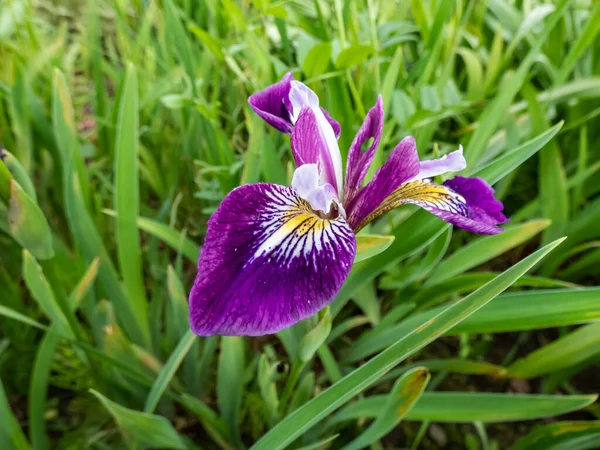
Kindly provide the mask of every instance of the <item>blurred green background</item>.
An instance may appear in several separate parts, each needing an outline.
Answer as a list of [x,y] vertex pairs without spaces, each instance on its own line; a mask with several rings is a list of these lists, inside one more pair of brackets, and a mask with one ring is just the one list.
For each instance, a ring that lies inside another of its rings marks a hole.
[[[3,0],[0,6],[0,143],[4,148],[0,176],[0,449],[230,448],[435,449],[600,449],[600,407],[594,394],[600,391],[600,215],[600,1],[581,0],[545,2],[537,0],[359,0],[116,0],[57,1]],[[406,206],[382,218],[364,232],[396,239],[375,238],[377,255],[358,263],[331,308],[275,336],[256,338],[195,338],[187,323],[187,297],[208,218],[232,187],[262,181],[288,185],[294,167],[287,137],[267,127],[247,106],[248,95],[276,81],[289,70],[312,88],[342,127],[340,146],[343,156],[378,93],[382,93],[386,115],[383,137],[369,178],[403,136],[415,135],[421,158],[437,157],[463,145],[469,166],[464,174],[481,176],[493,184],[511,221],[501,235],[483,237],[452,229],[425,212]]]

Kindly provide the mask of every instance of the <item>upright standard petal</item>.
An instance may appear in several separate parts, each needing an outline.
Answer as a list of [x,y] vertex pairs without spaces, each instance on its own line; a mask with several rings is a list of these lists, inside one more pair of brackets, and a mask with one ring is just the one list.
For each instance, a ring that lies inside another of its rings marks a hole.
[[[345,180],[344,195],[344,203],[349,204],[361,188],[362,184],[371,164],[380,140],[383,126],[384,114],[382,97],[378,96],[375,106],[369,111],[361,127],[355,137],[349,149]],[[369,139],[373,139],[372,143],[366,151],[362,151],[362,147]]]
[[348,217],[348,222],[354,231],[357,232],[370,222],[383,214],[379,209],[380,204],[394,192],[401,185],[416,176],[419,170],[419,161],[414,138],[410,136],[405,138],[398,144],[382,167],[376,173],[372,181],[362,188],[350,203],[346,207],[346,213]]
[[298,197],[292,188],[262,183],[242,186],[232,191],[209,220],[208,231],[199,259],[197,276],[189,298],[191,328],[195,333],[202,336],[219,335],[262,335],[274,333],[312,315],[330,303],[341,287],[351,268],[356,250],[356,242],[351,229],[341,216],[334,220],[323,219],[313,212],[307,202]]
[[284,75],[282,80],[260,91],[253,94],[249,97],[248,102],[254,111],[264,120],[279,131],[289,134],[292,132],[293,126],[290,113],[291,107],[289,100],[289,95],[293,78],[293,73],[289,72]]
[[[311,141],[318,139],[320,142],[319,151],[323,160],[331,161],[331,168],[333,172],[334,179],[328,178],[326,181],[336,187],[339,197],[342,198],[343,191],[342,166],[341,154],[334,130],[319,104],[319,100],[316,94],[309,88],[299,81],[292,80],[289,98],[292,108],[292,121],[295,125],[294,132],[300,124],[300,117],[306,115],[306,111],[310,110],[312,114],[309,131],[313,133],[317,132],[317,136],[308,137]],[[325,151],[329,156],[324,156]]]
[[446,155],[439,159],[420,161],[420,169],[418,174],[413,180],[420,180],[430,178],[450,172],[458,172],[465,169],[467,164],[463,154],[462,144],[459,149]]
[[305,107],[299,114],[294,127],[291,138],[291,143],[292,153],[296,163],[297,167],[307,164],[316,164],[320,175],[320,180],[321,184],[331,184],[339,193],[341,188],[338,182],[338,175],[339,170],[332,158],[332,154],[324,137],[321,131],[317,116],[315,115],[314,110],[309,107]]
[[378,216],[403,204],[416,204],[445,221],[472,232],[482,234],[496,234],[504,231],[496,225],[508,221],[502,212],[503,204],[493,198],[493,189],[482,180],[478,178],[469,178],[457,177],[441,185],[433,184],[428,180],[411,181],[403,184],[381,203],[373,214]]

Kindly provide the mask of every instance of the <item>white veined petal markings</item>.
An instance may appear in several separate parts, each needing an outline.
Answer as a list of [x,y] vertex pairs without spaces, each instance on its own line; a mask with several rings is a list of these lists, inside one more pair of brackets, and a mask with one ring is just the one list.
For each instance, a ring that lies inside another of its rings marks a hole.
[[264,257],[286,266],[290,265],[295,258],[303,257],[311,261],[316,266],[315,259],[325,250],[335,259],[335,248],[341,246],[345,249],[351,248],[354,237],[351,229],[342,218],[326,219],[319,217],[310,207],[306,201],[296,196],[287,188],[273,186],[266,193],[271,201],[263,206],[258,214],[261,225],[255,233],[256,237],[252,251],[252,257],[246,262],[245,266],[250,265],[259,258]]

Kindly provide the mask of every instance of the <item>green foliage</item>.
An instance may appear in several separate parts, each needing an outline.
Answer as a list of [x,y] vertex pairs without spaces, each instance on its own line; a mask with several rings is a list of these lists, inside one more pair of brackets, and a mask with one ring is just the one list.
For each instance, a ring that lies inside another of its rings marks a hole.
[[[598,371],[600,227],[600,130],[600,4],[592,1],[363,1],[130,1],[42,2],[11,0],[0,7],[0,141],[0,276],[0,447],[5,448],[278,448],[431,448],[436,443],[426,430],[437,421],[456,448],[572,449],[598,447],[600,411],[587,378]],[[403,136],[414,135],[422,158],[439,157],[463,144],[469,165],[463,174],[481,177],[493,185],[511,220],[503,234],[487,237],[472,236],[408,205],[391,212],[358,235],[358,252],[352,272],[330,308],[276,335],[262,338],[222,337],[198,338],[188,329],[187,302],[208,218],[231,189],[248,182],[289,184],[294,165],[287,137],[267,127],[247,106],[247,97],[290,71],[310,86],[341,125],[340,148],[344,156],[366,113],[381,93],[385,108],[385,125],[379,149],[367,178],[371,178]],[[568,421],[535,426],[525,420],[549,418],[581,409]],[[508,433],[497,422],[522,421]],[[471,433],[455,424],[472,424]]]

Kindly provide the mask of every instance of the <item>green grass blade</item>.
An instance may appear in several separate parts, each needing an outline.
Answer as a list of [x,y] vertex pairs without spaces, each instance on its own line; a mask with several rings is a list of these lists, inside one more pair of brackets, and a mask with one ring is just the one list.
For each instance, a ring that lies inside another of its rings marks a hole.
[[479,238],[466,245],[455,252],[436,267],[425,284],[426,287],[445,281],[463,273],[470,269],[475,267],[520,245],[527,241],[549,226],[551,221],[545,220],[534,220],[529,222],[509,228],[502,233],[496,235]]
[[14,239],[25,249],[26,249],[38,259],[45,260],[53,258],[54,254],[51,231],[45,216],[39,207],[32,198],[27,195],[23,189],[15,179],[10,179],[10,198],[8,202],[8,212],[7,216],[9,229]]
[[427,370],[423,368],[415,368],[407,373],[397,380],[385,401],[380,404],[381,409],[375,420],[360,436],[350,443],[342,448],[345,450],[358,450],[365,448],[391,431],[410,411],[422,394],[429,381],[430,376]]
[[43,450],[49,448],[46,433],[46,421],[45,417],[48,391],[48,384],[51,367],[54,359],[56,349],[61,338],[56,332],[57,328],[54,325],[44,336],[37,350],[35,362],[33,367],[29,393],[29,432],[30,438],[33,448]]
[[393,243],[395,236],[367,235],[362,235],[356,236],[357,249],[354,263],[370,258],[384,251]]
[[134,65],[128,64],[121,92],[115,146],[114,179],[115,177],[114,202],[117,213],[115,230],[118,258],[120,268],[131,309],[136,312],[135,316],[139,327],[149,340],[147,303],[142,272],[140,239],[136,222],[139,210],[139,151],[138,132],[139,126],[138,111],[139,107],[137,78]]
[[[600,291],[596,287],[591,289],[539,290],[503,294],[494,302],[488,304],[453,328],[447,333],[454,335],[462,333],[486,333],[520,331],[584,323],[600,319],[600,309],[598,302]],[[438,307],[431,310],[416,314],[395,326],[376,333],[371,333],[356,341],[345,354],[345,361],[353,361],[361,359],[383,349],[415,328],[429,321],[446,307]]]
[[516,361],[508,369],[508,375],[521,378],[531,378],[561,370],[578,364],[600,353],[600,323],[593,323],[581,327],[569,334],[531,353],[525,357]]
[[600,420],[594,421],[580,421],[551,423],[537,428],[521,439],[512,448],[512,450],[582,450],[596,448],[600,447]]
[[221,340],[221,353],[219,359],[217,378],[217,400],[219,409],[228,428],[231,443],[236,447],[241,447],[240,424],[243,388],[244,388],[244,342],[242,337],[223,337]]
[[10,407],[3,384],[0,379],[0,416],[2,419],[0,422],[0,448],[19,450],[26,450],[31,448],[23,432]]
[[523,163],[536,153],[555,136],[563,126],[564,122],[559,123],[511,151],[489,163],[483,167],[474,171],[470,176],[476,177],[480,177],[486,180],[491,184],[494,184]]
[[600,4],[596,3],[592,12],[588,18],[585,26],[581,31],[576,41],[569,46],[570,50],[566,57],[562,62],[554,82],[556,86],[563,84],[567,79],[578,61],[586,50],[590,49],[590,46],[600,31]]
[[254,450],[279,449],[288,444],[328,414],[342,405],[355,395],[367,388],[391,368],[450,329],[490,301],[506,289],[558,245],[562,241],[557,241],[535,252],[472,294],[445,309],[429,321],[402,338],[334,385],[289,415],[271,430],[252,447]]
[[41,268],[29,252],[23,250],[23,275],[26,284],[33,297],[44,312],[51,320],[58,331],[65,336],[73,337],[73,331],[70,327],[65,316],[58,303],[50,285],[46,279]]
[[[417,401],[415,405],[406,415],[406,420],[430,420],[438,422],[463,423],[476,421],[489,422],[502,422],[532,420],[547,417],[551,417],[583,408],[594,402],[598,395],[571,395],[567,396],[549,395],[522,395],[487,393],[437,392],[425,392]],[[372,396],[357,401],[347,406],[332,419],[332,423],[365,417],[376,417],[381,410],[381,405],[385,400],[385,396]]]
[[[352,271],[331,306],[332,316],[336,315],[350,297],[363,285],[371,281],[387,268],[396,264],[403,259],[426,246],[447,228],[447,224],[433,217],[425,211],[418,211],[394,230],[395,240],[387,250],[369,259],[354,265]],[[410,236],[410,239],[405,239],[404,236]]]
[[[161,240],[194,263],[198,260],[200,249],[198,245],[193,241],[185,236],[185,231],[179,232],[168,225],[145,217],[138,217],[136,221],[138,228]],[[113,217],[117,217],[117,212],[109,209],[104,209],[103,212]]]
[[144,408],[144,413],[153,413],[161,397],[193,344],[197,338],[191,330],[189,330],[180,341],[169,357],[166,363],[161,370],[158,376],[154,382],[146,400]]
[[505,83],[504,87],[487,108],[482,113],[480,122],[478,127],[472,136],[465,151],[465,156],[470,165],[476,166],[488,143],[497,126],[505,115],[508,108],[528,76],[530,72],[531,67],[539,56],[540,50],[546,41],[552,30],[561,19],[568,2],[568,0],[561,0],[558,4],[554,13],[549,18],[538,38],[526,56],[521,62],[518,69],[511,78],[510,83]]
[[136,445],[138,441],[144,443],[153,448],[186,449],[188,447],[167,419],[161,416],[153,415],[148,414],[126,408],[110,400],[98,392],[93,389],[89,391],[98,399],[119,425],[124,437],[131,445]]

